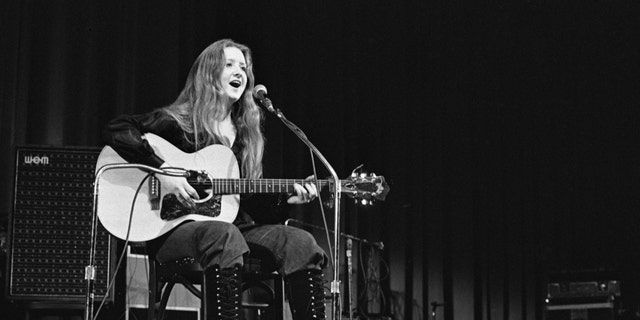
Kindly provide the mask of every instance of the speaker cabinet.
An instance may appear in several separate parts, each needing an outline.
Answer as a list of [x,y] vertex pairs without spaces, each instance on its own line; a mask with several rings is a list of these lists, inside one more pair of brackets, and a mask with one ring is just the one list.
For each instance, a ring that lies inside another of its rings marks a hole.
[[[85,268],[89,261],[93,211],[93,188],[95,164],[100,150],[92,148],[50,147],[18,147],[16,151],[14,202],[10,223],[9,237],[10,249],[8,259],[7,297],[11,299],[34,300],[83,301],[86,296]],[[96,299],[102,299],[106,296],[109,301],[113,301],[113,290],[107,294],[107,284],[114,271],[115,240],[99,225],[97,236],[95,294]]]

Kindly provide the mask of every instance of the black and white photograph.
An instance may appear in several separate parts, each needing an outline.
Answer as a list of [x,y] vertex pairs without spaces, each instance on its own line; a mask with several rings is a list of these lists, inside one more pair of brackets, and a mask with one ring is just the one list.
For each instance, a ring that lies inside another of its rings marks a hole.
[[133,0],[7,0],[0,2],[0,244],[0,319],[18,320],[640,320],[640,1],[631,0],[591,1],[444,1],[422,0],[369,1]]

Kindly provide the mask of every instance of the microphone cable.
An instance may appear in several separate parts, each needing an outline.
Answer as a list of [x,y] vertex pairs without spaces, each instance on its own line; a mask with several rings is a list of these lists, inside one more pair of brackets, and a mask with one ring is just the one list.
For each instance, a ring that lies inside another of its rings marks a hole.
[[144,184],[154,173],[150,172],[145,175],[145,177],[141,181],[134,194],[134,197],[132,201],[129,217],[127,232],[123,248],[123,251],[120,256],[116,265],[114,273],[111,279],[109,280],[106,292],[103,298],[92,319],[96,320],[102,308],[106,302],[106,299],[113,286],[120,267],[122,263],[123,259],[126,254],[129,241],[130,233],[134,211],[136,201],[141,189]]

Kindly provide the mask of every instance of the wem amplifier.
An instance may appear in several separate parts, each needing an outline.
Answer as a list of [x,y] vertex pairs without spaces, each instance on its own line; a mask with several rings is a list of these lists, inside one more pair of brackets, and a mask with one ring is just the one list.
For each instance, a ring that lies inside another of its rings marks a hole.
[[[84,301],[86,294],[85,268],[89,261],[93,212],[93,187],[95,166],[100,150],[93,148],[53,147],[17,147],[16,154],[14,201],[9,233],[10,248],[8,262],[7,297],[11,299],[35,300]],[[115,242],[102,226],[98,226],[95,261],[96,265],[95,294],[96,299],[103,299],[106,294],[108,301],[113,301],[113,289],[107,296],[107,284],[114,271]]]

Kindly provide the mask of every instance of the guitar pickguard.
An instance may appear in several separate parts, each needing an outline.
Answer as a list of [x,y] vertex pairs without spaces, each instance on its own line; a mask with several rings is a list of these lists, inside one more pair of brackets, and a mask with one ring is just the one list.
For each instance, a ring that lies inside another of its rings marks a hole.
[[163,199],[160,214],[161,219],[168,221],[174,220],[180,217],[190,214],[196,214],[211,217],[218,217],[221,212],[221,195],[215,195],[207,201],[202,203],[197,203],[195,209],[188,208],[182,205],[174,194],[167,194]]

